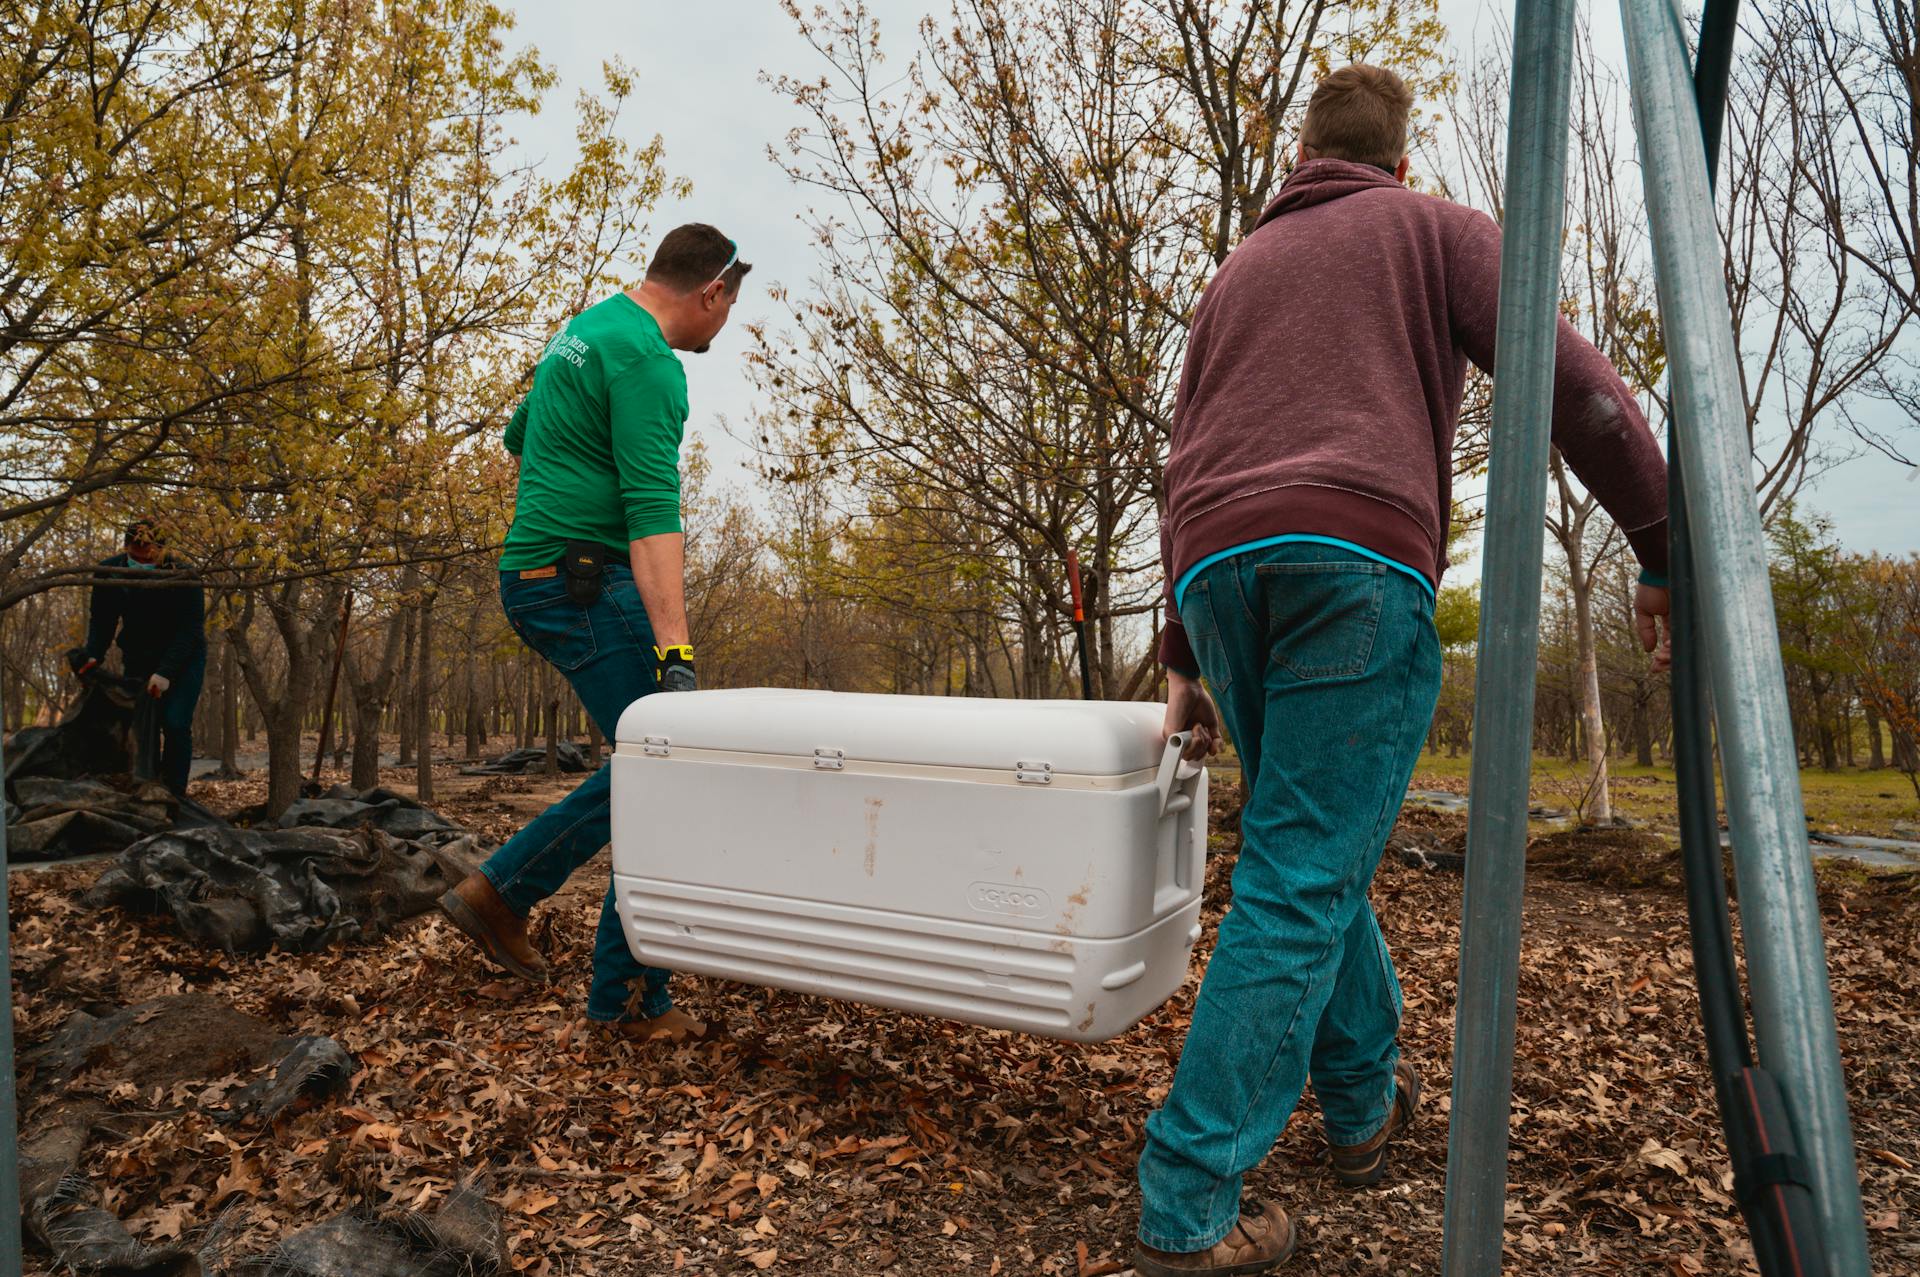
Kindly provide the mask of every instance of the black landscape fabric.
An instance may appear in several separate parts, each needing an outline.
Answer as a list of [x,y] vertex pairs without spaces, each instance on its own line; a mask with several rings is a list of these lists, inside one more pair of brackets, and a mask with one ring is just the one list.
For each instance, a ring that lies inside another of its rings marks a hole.
[[[544,772],[546,765],[546,752],[543,746],[516,749],[490,761],[461,769],[461,775],[516,775]],[[561,774],[579,774],[594,770],[581,746],[571,741],[559,741],[556,745],[556,768]]]
[[[207,946],[234,952],[260,951],[275,946],[292,951],[310,951],[379,937],[400,921],[430,909],[438,898],[478,863],[479,842],[420,805],[374,789],[361,797],[295,805],[286,816],[310,821],[293,828],[259,830],[224,826],[173,830],[142,839],[125,849],[88,892],[86,904],[170,917],[183,934]],[[418,832],[407,838],[384,831],[381,824]],[[346,829],[319,824],[323,818],[342,822]]]

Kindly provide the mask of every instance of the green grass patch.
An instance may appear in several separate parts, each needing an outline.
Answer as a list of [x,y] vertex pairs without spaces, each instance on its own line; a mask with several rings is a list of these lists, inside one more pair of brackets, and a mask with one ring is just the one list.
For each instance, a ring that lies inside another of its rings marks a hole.
[[[1799,777],[1810,828],[1825,832],[1896,836],[1895,824],[1920,824],[1920,804],[1905,776],[1889,769],[1870,771],[1855,768],[1829,772],[1816,769],[1803,770]],[[1676,781],[1670,766],[1643,767],[1617,761],[1611,766],[1612,797],[1616,813],[1655,825],[1671,825],[1676,818]],[[1587,775],[1585,764],[1535,755],[1530,796],[1535,804],[1572,809],[1581,797]],[[1463,791],[1470,772],[1470,755],[1422,754],[1413,783],[1415,787]]]

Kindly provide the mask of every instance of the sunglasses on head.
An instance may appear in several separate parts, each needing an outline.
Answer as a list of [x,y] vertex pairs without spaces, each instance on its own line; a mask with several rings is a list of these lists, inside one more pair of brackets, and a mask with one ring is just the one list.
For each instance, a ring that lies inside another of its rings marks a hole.
[[737,241],[730,240],[731,254],[716,276],[704,287],[709,288],[718,283],[722,283],[726,274],[738,260],[739,256]]

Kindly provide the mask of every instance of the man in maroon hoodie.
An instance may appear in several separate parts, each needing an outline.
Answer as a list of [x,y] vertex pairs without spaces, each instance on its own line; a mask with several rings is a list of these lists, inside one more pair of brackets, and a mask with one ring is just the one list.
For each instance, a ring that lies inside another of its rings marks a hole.
[[[1418,1076],[1397,1054],[1400,989],[1366,894],[1428,729],[1442,674],[1432,603],[1445,562],[1454,436],[1469,364],[1493,369],[1500,236],[1489,217],[1405,187],[1409,91],[1394,73],[1358,64],[1333,73],[1318,85],[1306,112],[1297,166],[1253,231],[1219,270],[1197,307],[1181,381],[1166,473],[1162,544],[1170,604],[1161,657],[1170,674],[1167,731],[1193,730],[1196,754],[1210,749],[1223,718],[1240,755],[1247,797],[1232,909],[1221,924],[1173,1087],[1147,1125],[1136,1267],[1141,1276],[1267,1272],[1292,1253],[1295,1230],[1278,1205],[1241,1206],[1242,1177],[1271,1150],[1311,1076],[1340,1182],[1371,1185],[1386,1171],[1387,1143],[1414,1119]],[[1653,651],[1665,611],[1665,466],[1637,403],[1605,357],[1560,320],[1551,437],[1625,534],[1644,569],[1634,607],[1643,644]]]

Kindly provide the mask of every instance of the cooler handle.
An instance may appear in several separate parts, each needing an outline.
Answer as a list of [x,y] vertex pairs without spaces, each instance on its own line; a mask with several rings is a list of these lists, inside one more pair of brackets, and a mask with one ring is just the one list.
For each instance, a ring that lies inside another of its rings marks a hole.
[[1191,738],[1191,733],[1183,731],[1169,737],[1157,774],[1156,785],[1160,795],[1160,817],[1164,818],[1190,808],[1194,801],[1198,779],[1204,771],[1203,765],[1186,761],[1182,755]]

